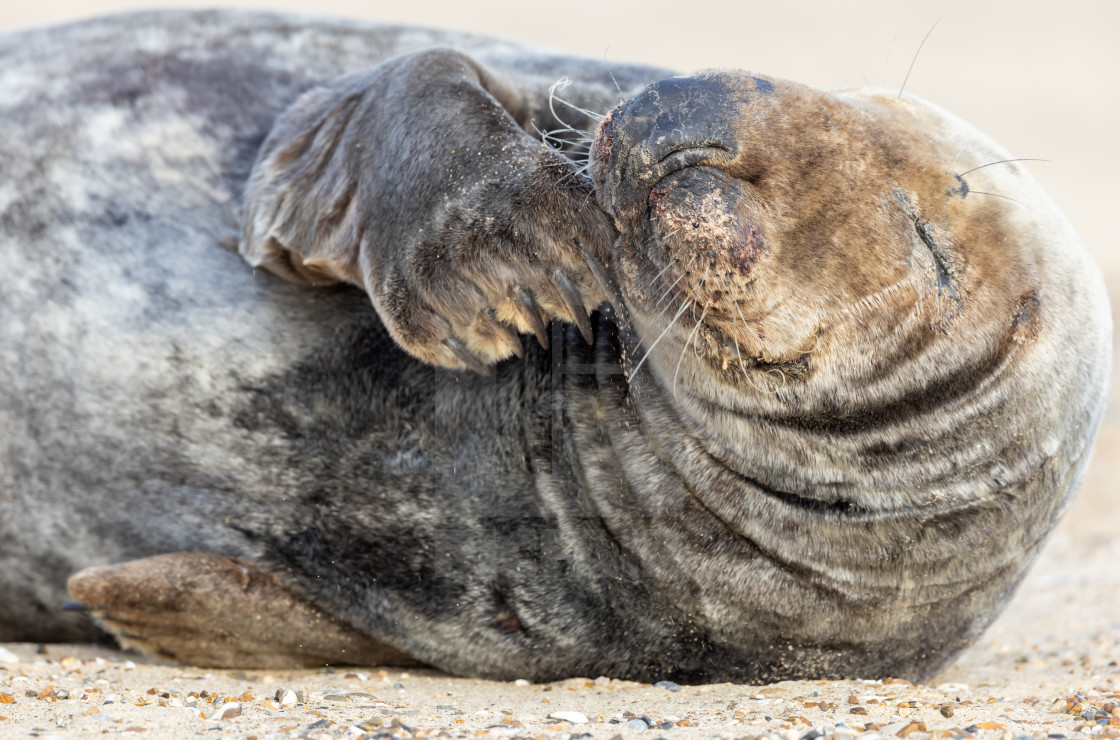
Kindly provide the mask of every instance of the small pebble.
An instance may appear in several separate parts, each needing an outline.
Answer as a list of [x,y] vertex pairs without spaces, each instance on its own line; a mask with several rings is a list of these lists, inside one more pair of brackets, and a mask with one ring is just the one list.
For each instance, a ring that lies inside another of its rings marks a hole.
[[678,692],[682,690],[682,686],[672,681],[662,680],[664,681],[659,681],[653,684],[654,687],[664,689],[671,692]]
[[280,707],[291,707],[298,704],[298,699],[296,693],[289,689],[281,689],[276,692],[275,698]]
[[636,731],[644,731],[649,729],[649,725],[641,719],[631,719],[626,723],[625,728]]
[[514,681],[514,685],[524,687],[531,685],[529,681],[525,679],[518,679]]
[[220,720],[230,719],[242,715],[242,705],[238,702],[229,702],[222,705],[211,717],[211,719]]
[[585,724],[589,721],[586,715],[582,713],[573,711],[559,711],[548,714],[550,718],[567,721],[573,724]]
[[947,718],[954,716],[954,710],[952,706],[947,704],[941,706],[939,711],[941,715]]
[[3,647],[0,647],[0,663],[18,663],[20,660],[18,656],[9,650]]

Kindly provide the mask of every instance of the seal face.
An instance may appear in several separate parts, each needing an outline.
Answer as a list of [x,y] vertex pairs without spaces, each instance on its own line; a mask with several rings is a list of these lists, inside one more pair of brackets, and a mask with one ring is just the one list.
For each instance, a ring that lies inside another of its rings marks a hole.
[[[661,82],[611,112],[599,126],[592,155],[592,174],[599,200],[624,236],[619,256],[628,297],[640,315],[667,304],[705,315],[702,323],[683,318],[683,327],[697,326],[696,347],[724,382],[769,385],[777,364],[781,378],[803,378],[823,365],[851,359],[852,351],[828,347],[834,337],[873,344],[865,331],[855,338],[838,325],[855,313],[871,321],[873,312],[895,318],[900,311],[921,312],[925,320],[905,329],[910,342],[932,342],[965,310],[963,295],[1005,316],[1040,282],[1028,252],[1003,249],[998,255],[972,254],[974,244],[1013,228],[1004,223],[1007,207],[993,199],[961,197],[955,174],[947,169],[946,155],[927,132],[932,121],[910,100],[893,104],[883,95],[854,101],[750,74],[713,73]],[[883,356],[882,347],[860,346],[863,356]],[[975,290],[984,283],[999,283],[1001,292]]]
[[[1070,226],[1020,165],[981,133],[924,101],[866,89],[826,93],[758,74],[724,70],[676,78],[664,70],[601,65],[469,36],[238,13],[152,13],[3,37],[0,102],[19,112],[2,142],[0,260],[18,275],[1,298],[0,369],[0,640],[96,636],[89,618],[59,612],[66,588],[110,633],[145,651],[209,665],[270,666],[355,660],[427,664],[458,674],[541,680],[576,675],[700,681],[931,675],[974,639],[1005,603],[1076,490],[1102,413],[1111,331],[1101,278]],[[541,147],[536,129],[560,141],[573,128],[594,129],[583,178],[579,146]],[[571,112],[557,117],[554,83],[562,74],[573,78]],[[143,49],[120,46],[120,27],[145,28]]]

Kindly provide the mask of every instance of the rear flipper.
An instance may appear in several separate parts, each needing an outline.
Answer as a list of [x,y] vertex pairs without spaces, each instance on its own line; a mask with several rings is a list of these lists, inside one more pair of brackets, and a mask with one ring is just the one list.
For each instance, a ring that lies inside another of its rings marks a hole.
[[414,659],[363,634],[328,615],[287,589],[269,572],[247,562],[209,553],[174,553],[84,570],[69,578],[68,587],[72,596],[90,611],[95,620],[127,647],[161,658],[207,667],[280,668],[334,664],[369,665],[419,665]]

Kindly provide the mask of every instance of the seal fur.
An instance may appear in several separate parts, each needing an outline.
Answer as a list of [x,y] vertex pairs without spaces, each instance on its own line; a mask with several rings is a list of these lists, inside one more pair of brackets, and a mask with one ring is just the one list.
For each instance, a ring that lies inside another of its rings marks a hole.
[[[932,105],[869,91],[826,94],[764,76],[722,72],[670,79],[664,70],[611,66],[626,97],[598,127],[586,184],[572,162],[534,144],[530,127],[563,128],[547,114],[551,83],[567,74],[581,109],[608,110],[620,95],[602,65],[474,37],[259,14],[159,12],[6,36],[0,43],[4,170],[0,254],[9,271],[0,324],[0,640],[90,639],[98,634],[86,617],[58,611],[69,576],[76,592],[108,627],[144,649],[215,664],[274,664],[264,641],[212,642],[196,590],[223,578],[222,594],[264,593],[240,608],[299,599],[364,639],[362,654],[423,662],[454,673],[540,680],[580,674],[691,681],[931,675],[976,636],[1001,608],[1073,495],[1101,415],[1111,333],[1101,280],[1074,231],[1017,164],[954,176],[956,151],[972,166],[1009,158],[997,145]],[[161,630],[175,607],[194,620]],[[519,331],[542,335],[549,347],[516,338]],[[288,280],[247,269],[242,256]],[[144,41],[121,47],[124,26]]]

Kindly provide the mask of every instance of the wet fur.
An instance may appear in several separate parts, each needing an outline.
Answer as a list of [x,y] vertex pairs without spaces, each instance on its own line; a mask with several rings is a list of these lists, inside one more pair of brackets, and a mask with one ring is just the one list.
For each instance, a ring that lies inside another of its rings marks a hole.
[[[755,220],[766,245],[729,266],[772,281],[754,315],[712,314],[714,282],[698,281],[657,309],[670,284],[657,250],[677,237],[650,231],[641,191],[622,199],[592,158],[593,193],[569,164],[536,144],[532,125],[561,127],[548,113],[548,87],[565,74],[581,107],[604,111],[632,95],[667,71],[592,63],[468,36],[258,14],[162,12],[10,35],[0,38],[1,259],[8,276],[0,304],[0,640],[92,640],[102,634],[85,618],[60,612],[66,578],[82,568],[180,551],[217,553],[253,563],[335,618],[416,659],[454,673],[537,680],[582,674],[691,681],[931,675],[976,636],[1004,604],[1068,502],[1086,462],[1101,411],[1110,331],[1100,278],[1068,224],[1020,169],[982,174],[1026,205],[989,204],[946,194],[945,151],[965,141],[980,160],[1005,154],[963,124],[914,102],[889,109],[870,93],[831,99],[769,78],[811,118],[769,127],[776,149],[805,154],[756,172],[757,155],[718,166],[751,184],[770,211],[735,210]],[[424,364],[464,367],[448,337],[485,359],[515,351],[509,337],[534,327],[508,299],[523,285],[536,295],[544,318],[573,319],[571,302],[553,294],[557,271],[570,275],[587,307],[617,287],[624,301],[594,314],[590,346],[572,325],[549,324],[549,350],[533,340],[489,377]],[[449,181],[440,179],[454,132],[481,146],[502,140]],[[615,286],[603,286],[580,259],[580,241],[606,263]],[[929,134],[918,154],[892,137],[918,125]],[[811,140],[823,108],[846,136]],[[345,138],[382,137],[375,153],[350,156]],[[468,110],[449,104],[449,86],[476,101]],[[724,281],[721,298],[739,298],[742,281]],[[744,360],[723,365],[728,337]],[[467,255],[455,265],[440,259],[449,246]],[[137,44],[121,48],[125,25]]]

